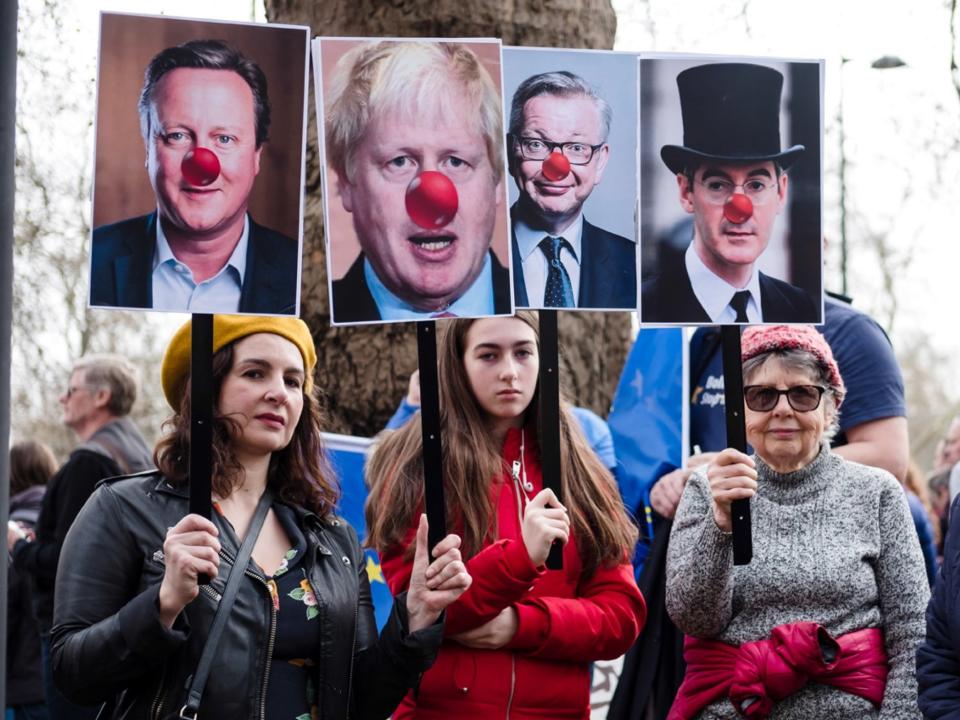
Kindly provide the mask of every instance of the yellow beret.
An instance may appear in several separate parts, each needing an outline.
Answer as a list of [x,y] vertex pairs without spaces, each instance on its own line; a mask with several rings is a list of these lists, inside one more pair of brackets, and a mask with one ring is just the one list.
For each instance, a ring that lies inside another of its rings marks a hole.
[[[292,317],[238,315],[214,315],[213,332],[213,349],[214,353],[230,343],[256,333],[271,333],[281,336],[297,346],[303,359],[305,371],[304,392],[311,393],[313,386],[313,372],[317,359],[314,342],[308,327],[301,319]],[[175,410],[179,410],[185,383],[190,371],[191,339],[191,321],[187,321],[174,335],[165,352],[161,368],[161,379],[163,391],[169,405]]]

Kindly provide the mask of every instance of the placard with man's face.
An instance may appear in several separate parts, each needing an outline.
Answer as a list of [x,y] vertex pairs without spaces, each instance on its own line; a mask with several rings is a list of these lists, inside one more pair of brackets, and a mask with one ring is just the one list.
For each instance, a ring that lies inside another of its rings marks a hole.
[[643,55],[640,60],[641,170],[641,322],[672,325],[821,323],[823,315],[821,192],[822,182],[822,63],[814,61]]
[[309,27],[214,22],[104,13],[101,18],[90,288],[90,306],[207,313],[298,314],[299,300]]
[[637,306],[636,198],[637,194],[637,56],[625,53],[504,47],[504,74],[508,111],[507,150],[510,185],[511,244],[514,263],[514,296],[518,307],[594,310],[635,310]]
[[323,144],[328,271],[333,325],[421,320],[440,317],[485,317],[513,313],[507,233],[499,41],[469,41],[317,38],[313,46],[320,136]]

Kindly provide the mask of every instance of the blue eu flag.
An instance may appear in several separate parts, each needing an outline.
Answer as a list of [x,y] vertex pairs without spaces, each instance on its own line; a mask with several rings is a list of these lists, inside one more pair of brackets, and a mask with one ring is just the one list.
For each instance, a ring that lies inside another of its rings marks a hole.
[[635,516],[641,528],[641,540],[634,558],[635,570],[639,578],[653,532],[653,518],[649,506],[649,491],[654,482],[666,473],[683,465],[685,442],[687,348],[682,328],[660,329],[642,329],[639,333],[622,372],[608,421],[613,437],[618,462],[617,477],[625,505]]
[[[324,439],[329,459],[340,483],[343,493],[338,513],[352,525],[362,540],[366,532],[363,508],[367,494],[363,470],[366,451],[371,443],[371,439],[324,433]],[[365,554],[366,569],[370,583],[378,628],[381,629],[388,620],[392,607],[393,599],[382,573],[378,555],[374,550],[366,549]]]

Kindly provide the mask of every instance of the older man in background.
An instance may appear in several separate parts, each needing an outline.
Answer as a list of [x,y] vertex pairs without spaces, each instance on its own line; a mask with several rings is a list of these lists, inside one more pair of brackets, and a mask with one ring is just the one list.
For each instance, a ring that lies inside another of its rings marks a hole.
[[60,397],[63,423],[75,433],[80,443],[48,484],[37,523],[35,537],[14,526],[8,526],[7,544],[18,572],[32,578],[34,607],[41,636],[45,691],[51,717],[59,720],[96,718],[97,708],[80,707],[68,702],[52,684],[49,635],[52,625],[57,567],[64,538],[77,515],[99,481],[107,477],[145,470],[152,467],[151,453],[140,431],[128,416],[136,399],[137,383],[135,370],[121,357],[109,355],[89,355],[78,360],[70,373],[66,390]]

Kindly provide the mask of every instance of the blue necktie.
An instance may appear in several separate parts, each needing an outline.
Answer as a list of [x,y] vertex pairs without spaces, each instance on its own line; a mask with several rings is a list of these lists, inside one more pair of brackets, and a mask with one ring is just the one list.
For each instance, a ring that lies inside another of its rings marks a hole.
[[572,285],[568,274],[560,260],[560,250],[567,242],[562,238],[548,236],[539,243],[540,248],[547,258],[549,267],[544,294],[544,307],[575,307]]

